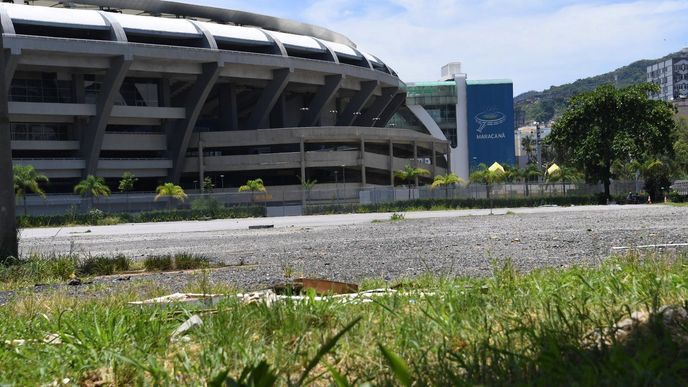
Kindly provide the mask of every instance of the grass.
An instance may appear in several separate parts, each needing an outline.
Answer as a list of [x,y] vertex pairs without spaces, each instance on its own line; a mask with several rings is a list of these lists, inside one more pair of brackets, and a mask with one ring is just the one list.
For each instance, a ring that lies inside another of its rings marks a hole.
[[148,257],[142,262],[135,262],[124,255],[108,256],[97,256],[73,254],[57,255],[49,255],[33,254],[14,265],[4,266],[0,264],[0,289],[10,289],[23,288],[37,284],[48,284],[62,282],[75,276],[84,277],[104,276],[142,270],[150,271],[191,270],[211,268],[213,266],[207,257],[190,253],[183,252],[170,255]]
[[395,213],[391,215],[390,220],[390,221],[394,222],[398,221],[402,221],[406,219],[404,214],[399,213]]
[[[505,385],[684,385],[688,380],[688,346],[675,343],[670,335],[656,329],[631,343],[613,342],[601,347],[586,345],[586,333],[605,330],[635,310],[654,311],[662,304],[683,305],[688,299],[688,259],[684,256],[627,255],[608,259],[598,267],[578,267],[564,270],[546,269],[521,275],[507,262],[495,266],[490,279],[427,277],[403,280],[402,288],[417,293],[391,294],[369,303],[343,304],[333,300],[245,304],[229,298],[210,309],[200,307],[132,308],[125,303],[138,296],[130,291],[97,299],[77,297],[58,292],[21,297],[0,309],[0,333],[4,340],[31,339],[24,346],[0,345],[0,384],[41,385],[69,378],[69,384],[163,385],[219,385],[227,379],[246,382],[275,378],[277,384],[357,385],[369,382],[374,385]],[[188,333],[188,341],[170,343],[170,334],[194,312],[205,322]],[[46,334],[58,334],[63,344],[51,345],[41,342]],[[199,275],[199,287],[215,291],[205,275]],[[384,282],[375,279],[365,282],[364,287],[380,287]],[[159,295],[160,289],[150,288],[151,296]]]
[[150,256],[145,258],[143,264],[146,271],[159,271],[182,270],[191,270],[208,268],[210,266],[210,262],[208,258],[203,256],[184,252],[172,255]]

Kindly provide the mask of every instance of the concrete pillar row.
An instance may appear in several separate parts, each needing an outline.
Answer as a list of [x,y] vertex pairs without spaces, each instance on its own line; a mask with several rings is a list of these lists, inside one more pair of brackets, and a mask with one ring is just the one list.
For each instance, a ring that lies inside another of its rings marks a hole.
[[390,180],[390,184],[393,188],[394,186],[394,178],[395,180],[394,173],[394,156],[393,141],[389,139],[389,164]]
[[363,109],[372,96],[379,83],[378,81],[365,81],[361,83],[360,90],[356,93],[340,116],[337,122],[337,126],[352,126],[360,114],[361,116],[361,109]]
[[307,111],[303,114],[299,126],[302,127],[309,127],[316,126],[318,122],[326,111],[327,107],[334,98],[339,90],[344,79],[344,75],[330,75],[325,77],[325,84],[319,88],[309,106]]
[[248,129],[263,129],[268,127],[269,116],[289,82],[289,78],[292,72],[292,69],[286,68],[273,70],[273,78],[263,90],[259,98],[249,119],[248,124]]
[[133,55],[126,55],[113,58],[110,62],[110,67],[107,73],[96,102],[96,116],[92,117],[86,130],[82,135],[81,149],[85,162],[85,168],[82,176],[95,175],[97,171],[97,166],[107,125],[110,119],[112,110],[116,97],[120,94],[120,90],[129,68],[133,61]]
[[186,98],[187,103],[185,107],[186,113],[185,119],[169,124],[167,130],[168,150],[172,160],[172,169],[170,177],[173,182],[178,184],[184,167],[185,157],[193,130],[207,98],[215,84],[225,63],[216,62],[203,64],[203,69]]

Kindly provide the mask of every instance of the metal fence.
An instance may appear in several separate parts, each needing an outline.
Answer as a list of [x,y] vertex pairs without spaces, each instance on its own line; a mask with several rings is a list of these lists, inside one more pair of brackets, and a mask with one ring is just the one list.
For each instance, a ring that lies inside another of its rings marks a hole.
[[[474,184],[466,186],[454,186],[431,189],[428,185],[416,188],[404,186],[392,187],[370,187],[364,188],[354,184],[321,184],[308,191],[291,186],[283,187],[267,187],[267,193],[240,193],[228,190],[217,190],[211,193],[190,192],[184,202],[169,198],[162,198],[156,201],[154,193],[114,194],[108,197],[92,198],[84,198],[74,195],[51,195],[44,199],[36,196],[27,196],[25,200],[17,199],[17,215],[26,214],[32,216],[52,216],[70,214],[84,214],[93,209],[98,209],[106,213],[131,213],[147,211],[161,211],[171,209],[190,209],[199,207],[202,201],[212,199],[218,206],[229,208],[236,207],[265,206],[267,215],[272,216],[297,215],[303,213],[303,206],[322,206],[344,204],[376,204],[419,199],[479,199],[488,197],[486,185]],[[577,184],[554,184],[532,183],[527,186],[521,182],[512,184],[500,184],[490,187],[490,196],[494,198],[545,197],[569,195],[593,195],[603,191],[602,185]],[[613,195],[625,195],[631,192],[636,192],[636,182],[613,182],[611,189]]]

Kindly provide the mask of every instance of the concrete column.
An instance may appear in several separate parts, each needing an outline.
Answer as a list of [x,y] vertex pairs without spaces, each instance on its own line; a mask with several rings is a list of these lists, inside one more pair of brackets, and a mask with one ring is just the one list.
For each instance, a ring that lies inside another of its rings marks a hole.
[[380,118],[377,123],[372,126],[376,127],[385,127],[390,120],[400,107],[405,103],[406,99],[406,93],[400,93],[395,95],[385,109],[381,115],[380,113]]
[[383,88],[381,96],[377,97],[368,110],[356,120],[355,125],[368,127],[373,126],[381,119],[381,116],[396,94],[399,89],[395,87],[391,88]]
[[248,129],[259,129],[266,128],[268,125],[269,115],[286,87],[287,86],[291,69],[286,68],[284,69],[273,70],[273,78],[264,89],[255,105],[254,109],[249,119],[248,124]]
[[[17,233],[15,209],[15,201],[12,166],[11,135],[10,131],[8,105],[8,93],[3,91],[0,95],[0,263],[9,256],[18,257]],[[0,79],[0,90],[6,91],[9,88],[7,76]],[[0,62],[0,74],[5,73],[7,65],[7,61],[4,56]],[[0,49],[2,49],[2,43],[0,40]]]
[[4,72],[5,76],[5,90],[9,91],[16,71],[21,53],[21,49],[13,48],[9,50],[5,50],[4,61],[5,68]]
[[238,128],[238,114],[237,107],[236,90],[234,86],[230,84],[220,84],[219,87],[219,96],[220,124],[222,129],[237,130]]
[[432,173],[433,177],[437,175],[437,169],[436,164],[437,166],[436,160],[437,162],[436,153],[436,143],[433,141],[431,145],[432,157]]
[[126,76],[126,74],[133,60],[131,55],[119,56],[112,59],[109,70],[102,85],[96,104],[96,116],[92,118],[85,133],[82,133],[82,140],[81,149],[84,156],[86,168],[83,172],[84,177],[88,175],[95,175],[97,171],[97,166],[102,146],[103,139],[112,110],[116,96],[119,95],[121,86]]
[[84,79],[84,75],[80,73],[76,73],[72,75],[72,87],[73,91],[72,94],[73,98],[73,102],[76,103],[81,104],[85,102],[85,92]]
[[373,94],[378,85],[378,81],[365,81],[361,83],[360,90],[353,96],[345,109],[341,114],[337,122],[337,126],[352,126],[354,122]]
[[308,107],[308,111],[303,114],[299,127],[311,127],[316,125],[326,110],[328,106],[339,90],[344,77],[341,75],[331,75],[325,77],[325,84],[319,88],[309,106]]
[[202,139],[202,135],[203,134],[199,133],[198,154],[199,181],[199,185],[201,192],[205,191],[203,183],[205,178],[204,171],[204,142]]
[[174,183],[179,183],[184,165],[186,153],[190,139],[198,118],[209,94],[215,84],[224,65],[223,63],[207,63],[203,65],[203,71],[198,77],[192,88],[187,96],[186,113],[185,119],[177,122],[177,124],[170,127],[167,134],[168,148],[172,159],[173,165],[170,177]]
[[160,82],[160,97],[161,107],[171,107],[171,99],[170,82],[170,78],[162,78]]
[[[305,147],[305,143],[304,138],[300,138],[300,170],[301,175],[300,175],[302,184],[307,180],[306,173],[306,162]],[[306,206],[306,193],[304,189],[302,189],[302,205]]]
[[361,137],[360,142],[361,155],[360,159],[361,165],[362,183],[362,187],[365,188],[367,184],[366,171],[366,156],[365,145],[365,141],[363,137]]
[[468,128],[467,105],[467,91],[466,74],[457,74],[455,77],[457,96],[456,114],[457,120],[457,146],[454,150],[449,147],[451,155],[451,168],[458,176],[467,181],[470,173],[469,166]]
[[389,162],[390,180],[390,184],[393,188],[394,186],[394,153],[393,144],[392,140],[389,140],[388,145],[389,143]]
[[[450,143],[447,143],[446,146],[447,170],[447,174],[455,172],[454,171],[452,167],[452,149]],[[463,180],[468,181],[468,178]]]
[[[419,165],[418,160],[418,151],[417,142],[413,140],[412,144],[413,150],[413,164],[414,168],[418,168]],[[419,183],[419,178],[417,175],[415,178],[415,186],[417,187]]]

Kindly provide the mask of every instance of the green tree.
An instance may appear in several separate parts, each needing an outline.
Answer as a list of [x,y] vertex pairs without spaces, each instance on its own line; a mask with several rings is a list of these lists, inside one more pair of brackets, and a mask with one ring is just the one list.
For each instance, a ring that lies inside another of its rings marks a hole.
[[78,183],[74,188],[74,192],[78,194],[82,197],[88,197],[90,200],[90,206],[93,207],[95,198],[103,196],[106,197],[110,196],[111,192],[110,188],[106,185],[105,180],[101,177],[97,177],[92,175],[88,175],[87,178]]
[[494,170],[490,170],[485,164],[481,163],[474,172],[470,174],[470,182],[473,183],[484,184],[486,188],[487,199],[491,199],[491,190],[493,185],[500,182],[504,180],[505,176],[505,171],[498,169]]
[[118,190],[123,193],[127,193],[133,191],[135,184],[138,180],[132,172],[127,171],[123,173],[118,186]]
[[570,100],[568,108],[554,126],[551,134],[546,141],[550,142],[560,149],[560,154],[566,154],[570,159],[566,161],[583,170],[588,181],[603,183],[605,197],[610,198],[610,180],[612,176],[612,166],[616,160],[625,160],[629,158],[637,160],[647,160],[660,155],[669,155],[673,153],[674,136],[676,125],[674,118],[675,109],[669,102],[650,100],[647,93],[658,91],[658,86],[650,84],[641,84],[618,90],[613,85],[604,85],[591,92],[579,94]]
[[677,123],[677,133],[676,135],[677,139],[673,146],[675,156],[673,160],[674,167],[676,176],[680,178],[688,177],[688,119],[680,117]]
[[267,190],[262,179],[260,178],[253,180],[248,180],[245,185],[240,186],[238,192],[251,192],[251,202],[254,202],[254,196],[256,192],[261,192],[265,193]]
[[641,167],[641,171],[644,181],[644,189],[650,196],[653,202],[657,203],[662,201],[664,195],[668,190],[671,185],[669,164],[657,159],[646,161]]
[[127,210],[129,210],[129,192],[133,191],[135,184],[138,180],[132,172],[127,171],[123,173],[121,178],[119,182],[118,189],[121,192],[126,194],[126,198]]
[[530,182],[537,182],[540,176],[541,176],[541,172],[537,165],[533,164],[529,164],[528,166],[520,171],[521,176],[520,176],[524,183],[525,187],[525,195],[529,197],[530,191]]
[[535,148],[536,144],[534,139],[530,136],[526,136],[521,139],[521,144],[522,150],[526,153],[527,159],[529,164],[534,162],[536,161],[534,157]]
[[157,202],[162,198],[168,198],[167,205],[169,210],[171,210],[172,199],[176,199],[180,202],[184,202],[188,197],[182,187],[173,183],[169,182],[161,185],[156,188],[156,195],[154,200]]
[[301,184],[304,194],[304,200],[307,205],[310,200],[311,192],[315,186],[318,182],[318,181],[313,179],[309,180],[307,180],[300,176],[297,176]]
[[459,177],[453,173],[445,175],[439,175],[435,177],[431,186],[431,189],[435,189],[441,187],[445,187],[445,196],[448,200],[449,196],[449,186],[454,186],[464,184],[464,180]]
[[13,179],[15,196],[22,199],[24,216],[27,216],[27,212],[26,193],[34,193],[42,198],[46,197],[44,190],[41,188],[40,183],[49,181],[48,177],[38,172],[33,166],[29,165],[24,166],[16,165],[13,168]]
[[202,192],[207,193],[212,193],[215,187],[214,183],[210,177],[206,176],[203,180],[201,187],[202,188]]
[[547,174],[546,179],[547,183],[557,183],[561,182],[562,186],[563,194],[566,195],[566,183],[573,183],[580,182],[583,177],[581,173],[574,168],[562,166],[560,168],[552,172]]
[[406,165],[403,170],[395,171],[394,174],[395,177],[403,182],[407,182],[409,191],[409,200],[411,197],[411,192],[412,187],[415,187],[415,182],[417,177],[430,175],[430,173],[427,169],[414,167],[410,165]]

